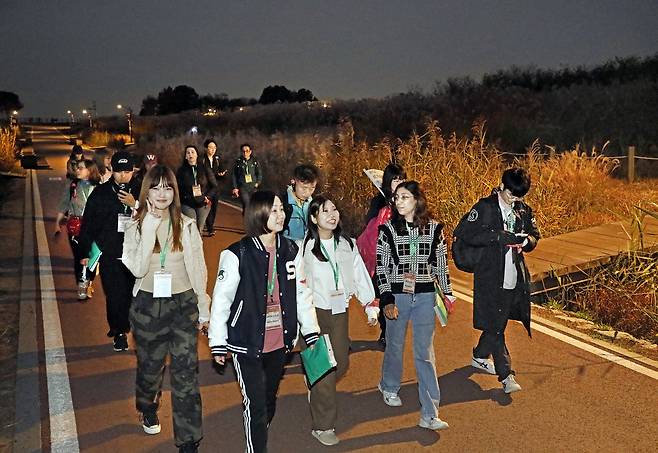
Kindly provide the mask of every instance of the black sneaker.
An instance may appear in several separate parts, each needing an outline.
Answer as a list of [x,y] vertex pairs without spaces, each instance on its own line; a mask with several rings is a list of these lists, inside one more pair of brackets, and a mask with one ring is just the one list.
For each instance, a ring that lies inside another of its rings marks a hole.
[[187,442],[183,444],[179,447],[179,453],[198,453],[199,441],[195,441],[197,442]]
[[128,343],[126,334],[119,334],[114,337],[113,344],[114,351],[118,352],[128,350]]
[[151,413],[142,413],[141,418],[144,432],[148,434],[153,435],[157,434],[161,432],[161,426],[156,412]]

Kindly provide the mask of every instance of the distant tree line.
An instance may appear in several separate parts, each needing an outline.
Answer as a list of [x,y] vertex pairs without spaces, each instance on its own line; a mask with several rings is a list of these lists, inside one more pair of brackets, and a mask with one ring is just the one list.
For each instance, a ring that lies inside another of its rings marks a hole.
[[225,93],[200,96],[195,89],[186,85],[179,85],[174,88],[170,87],[165,88],[158,93],[157,97],[149,96],[143,99],[140,111],[140,116],[167,115],[192,110],[200,110],[204,112],[209,110],[226,111],[241,107],[252,106],[257,104],[296,103],[316,101],[317,99],[310,90],[303,88],[296,91],[280,85],[268,86],[264,89],[259,99],[240,97],[242,98],[231,98]]
[[0,91],[0,111],[4,113],[7,118],[9,117],[11,112],[15,110],[20,111],[23,107],[23,105],[16,93],[5,91]]

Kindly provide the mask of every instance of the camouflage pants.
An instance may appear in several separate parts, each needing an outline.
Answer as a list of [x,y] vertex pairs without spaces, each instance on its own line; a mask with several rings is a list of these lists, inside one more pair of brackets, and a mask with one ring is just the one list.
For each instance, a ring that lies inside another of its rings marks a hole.
[[130,321],[136,346],[137,362],[136,385],[136,409],[141,412],[153,412],[158,410],[164,374],[166,356],[170,354],[170,378],[172,390],[172,401],[174,434],[176,445],[202,439],[202,407],[198,381],[197,326],[198,317],[197,298],[192,289],[168,298],[153,298],[151,293],[140,291],[134,298],[130,310]]

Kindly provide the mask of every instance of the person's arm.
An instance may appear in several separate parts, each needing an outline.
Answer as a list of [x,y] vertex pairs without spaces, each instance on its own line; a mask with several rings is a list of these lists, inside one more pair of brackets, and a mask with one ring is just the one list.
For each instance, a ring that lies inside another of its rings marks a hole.
[[435,250],[435,256],[431,268],[432,276],[439,285],[445,295],[452,295],[452,289],[449,274],[447,251],[447,247],[441,227],[438,224],[435,231],[435,235],[438,235],[438,241]]
[[378,302],[375,298],[375,293],[371,278],[360,254],[356,244],[354,244],[353,257],[353,270],[354,280],[356,287],[357,297],[363,306],[370,325],[376,324],[380,309]]
[[262,173],[258,160],[254,160],[254,168],[255,180],[256,184],[255,185],[257,188],[261,185],[262,181]]
[[301,333],[307,345],[311,346],[318,340],[320,332],[320,328],[318,324],[317,317],[313,303],[313,299],[312,290],[307,286],[302,249],[300,247],[294,260],[295,266],[296,287],[297,291],[296,295],[297,315],[298,322],[300,326]]
[[387,305],[395,303],[395,299],[391,289],[390,279],[388,273],[391,260],[391,245],[389,242],[389,237],[386,225],[381,225],[379,228],[376,251],[376,265],[375,276],[380,294],[380,307],[384,307]]
[[194,260],[194,267],[191,274],[188,269],[188,274],[195,282],[194,287],[198,292],[196,293],[198,302],[199,321],[198,322],[200,327],[207,327],[210,317],[210,298],[206,291],[207,285],[207,270],[204,253],[202,239],[198,230],[194,223],[187,224],[187,226],[190,237],[192,259]]
[[67,185],[61,196],[59,201],[57,210],[58,210],[55,221],[54,233],[57,234],[61,233],[61,226],[70,208],[70,184]]
[[232,186],[233,190],[239,189],[240,185],[240,161],[236,160],[235,164],[234,164],[231,176],[232,180]]
[[116,217],[112,219],[108,219],[103,213],[103,202],[99,190],[95,190],[90,194],[85,207],[79,240],[80,251],[82,256],[88,257],[92,242],[97,240],[106,222],[114,222],[116,225]]
[[223,364],[227,354],[228,328],[228,322],[232,305],[240,282],[239,266],[240,267],[239,259],[229,248],[220,253],[218,272],[213,294],[208,332],[208,339],[211,353],[218,363]]
[[531,252],[536,246],[541,236],[536,224],[536,220],[531,208],[525,204],[525,214],[523,220],[526,231],[523,231],[529,235],[526,237],[527,242],[522,243],[522,248],[523,252]]
[[155,244],[157,228],[163,220],[147,212],[143,220],[140,234],[138,221],[131,221],[125,229],[121,260],[128,270],[137,278],[143,278],[148,272],[151,258]]

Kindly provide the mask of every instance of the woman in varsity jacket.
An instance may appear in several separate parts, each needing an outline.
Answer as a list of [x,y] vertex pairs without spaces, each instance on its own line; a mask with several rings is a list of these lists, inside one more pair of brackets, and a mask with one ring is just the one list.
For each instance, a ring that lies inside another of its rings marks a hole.
[[386,318],[386,346],[382,368],[382,377],[378,387],[386,404],[390,406],[402,406],[402,401],[398,395],[402,371],[402,358],[407,327],[410,320],[413,327],[413,348],[421,408],[419,427],[433,430],[446,429],[449,425],[438,417],[440,394],[436,371],[433,341],[435,325],[434,304],[435,284],[439,284],[444,294],[451,296],[452,292],[447,268],[447,248],[442,232],[442,225],[431,219],[425,196],[417,182],[408,180],[398,185],[394,193],[394,207],[391,220],[380,226],[377,247],[376,278],[381,296],[380,303]]
[[329,336],[337,364],[336,368],[312,386],[309,398],[312,421],[312,435],[323,445],[336,445],[339,441],[335,433],[337,413],[336,396],[336,383],[346,372],[349,362],[348,304],[354,296],[365,309],[369,325],[376,325],[379,312],[371,279],[354,241],[341,233],[340,212],[331,200],[322,195],[315,196],[309,206],[308,231],[303,244],[303,252],[307,283],[313,292],[313,301],[321,332]]
[[243,214],[247,236],[221,252],[217,279],[214,290],[209,331],[209,343],[214,360],[224,365],[228,352],[232,352],[236,376],[243,396],[245,433],[248,452],[266,452],[268,428],[275,414],[277,393],[287,355],[293,349],[298,333],[298,324],[307,346],[311,346],[318,340],[319,328],[312,302],[312,293],[306,286],[301,253],[295,243],[281,235],[285,218],[282,202],[272,191],[257,191],[252,194]]

